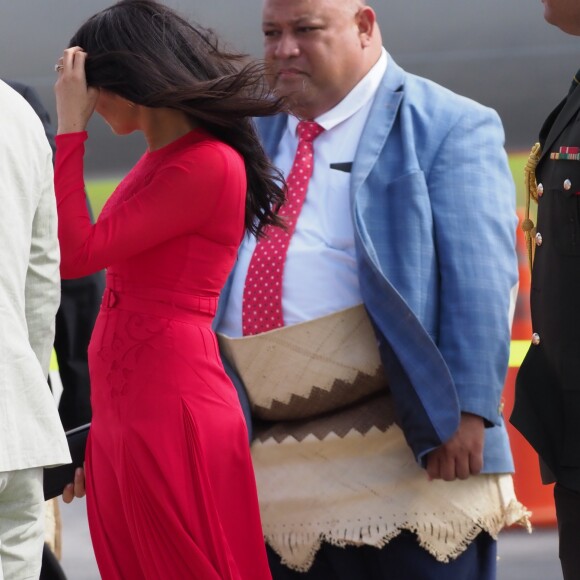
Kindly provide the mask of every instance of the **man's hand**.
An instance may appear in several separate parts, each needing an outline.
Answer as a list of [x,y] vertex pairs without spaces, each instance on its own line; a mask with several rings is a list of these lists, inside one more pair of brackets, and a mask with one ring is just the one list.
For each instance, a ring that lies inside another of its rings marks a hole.
[[83,468],[76,468],[74,478],[74,483],[71,483],[66,486],[63,491],[62,498],[65,503],[71,503],[75,497],[80,498],[85,497],[85,473]]
[[459,428],[450,440],[428,454],[426,468],[430,479],[442,479],[446,481],[453,481],[457,479],[466,479],[471,475],[479,474],[483,466],[484,423],[482,417],[468,413],[462,413]]

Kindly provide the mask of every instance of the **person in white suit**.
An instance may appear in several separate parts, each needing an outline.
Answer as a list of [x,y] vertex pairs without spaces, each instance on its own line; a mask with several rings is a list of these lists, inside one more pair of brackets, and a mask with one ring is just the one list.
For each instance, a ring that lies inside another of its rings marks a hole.
[[23,580],[39,578],[44,537],[44,522],[43,467],[71,462],[65,435],[54,399],[47,384],[47,378],[54,335],[55,316],[60,300],[59,255],[55,198],[53,187],[52,153],[39,118],[25,100],[6,84],[0,81],[0,244],[2,266],[0,270],[0,562],[0,580]]

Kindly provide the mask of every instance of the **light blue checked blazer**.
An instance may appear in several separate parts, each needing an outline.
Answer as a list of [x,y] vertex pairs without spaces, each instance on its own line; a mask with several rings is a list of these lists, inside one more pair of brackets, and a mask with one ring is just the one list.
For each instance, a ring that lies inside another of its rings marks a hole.
[[[515,243],[516,216],[514,187],[504,147],[504,132],[498,115],[492,110],[453,93],[432,82],[404,72],[389,55],[388,67],[371,109],[351,169],[351,195],[361,293],[374,326],[401,427],[417,460],[449,438],[458,427],[460,410],[483,416],[487,424],[484,457],[484,472],[506,472],[514,469],[501,410],[501,395],[507,370],[510,342],[510,296],[518,277]],[[273,157],[286,123],[285,115],[256,121],[266,152]],[[221,302],[226,303],[230,287],[225,287]]]

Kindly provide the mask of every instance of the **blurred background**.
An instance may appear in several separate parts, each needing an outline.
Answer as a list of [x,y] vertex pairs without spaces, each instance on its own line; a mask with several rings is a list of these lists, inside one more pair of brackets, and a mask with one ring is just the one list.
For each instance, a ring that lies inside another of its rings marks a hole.
[[[434,80],[496,109],[505,123],[507,148],[511,151],[528,150],[536,136],[541,121],[566,92],[570,80],[580,65],[578,41],[545,23],[541,0],[487,0],[483,2],[468,2],[462,0],[377,0],[373,3],[383,32],[385,46],[395,60],[407,70]],[[112,0],[0,0],[0,31],[1,77],[22,81],[35,86],[54,117],[54,99],[52,87],[55,79],[54,65],[76,28],[93,13],[112,4]],[[165,0],[166,4],[179,10],[182,14],[216,30],[228,44],[255,57],[261,57],[261,0]],[[120,176],[145,147],[140,137],[115,138],[100,119],[95,119],[90,127],[91,137],[88,146],[87,171],[90,176]]]

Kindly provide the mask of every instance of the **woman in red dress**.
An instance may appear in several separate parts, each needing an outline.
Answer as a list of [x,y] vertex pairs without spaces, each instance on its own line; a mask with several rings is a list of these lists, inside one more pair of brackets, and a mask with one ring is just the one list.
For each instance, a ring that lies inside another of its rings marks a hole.
[[[244,232],[259,233],[264,225],[278,223],[271,209],[283,200],[279,181],[259,145],[249,116],[276,113],[280,106],[262,91],[260,68],[250,65],[240,67],[237,56],[220,52],[209,31],[188,24],[168,8],[149,0],[124,0],[90,18],[75,35],[58,64],[59,78],[56,84],[58,127],[55,179],[64,278],[74,278],[107,268],[107,287],[89,348],[93,417],[85,465],[65,491],[65,501],[86,491],[89,526],[99,570],[104,580],[270,579],[263,541],[246,427],[236,392],[224,371],[211,325],[220,293],[236,257]],[[142,130],[148,145],[146,152],[114,192],[93,226],[87,213],[83,175],[85,127],[95,109],[119,136]]]

